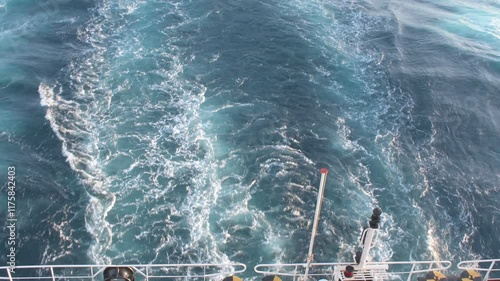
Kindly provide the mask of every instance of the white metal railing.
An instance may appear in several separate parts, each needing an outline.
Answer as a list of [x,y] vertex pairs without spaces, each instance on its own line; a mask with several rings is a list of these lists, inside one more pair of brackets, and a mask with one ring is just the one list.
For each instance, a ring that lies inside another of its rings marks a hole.
[[[367,262],[362,269],[358,265],[351,263],[311,263],[307,276],[316,279],[338,280],[363,281],[403,280],[410,281],[416,275],[420,275],[425,276],[426,273],[433,270],[446,270],[452,266],[450,261],[406,261],[402,262]],[[254,271],[259,274],[266,275],[271,275],[288,276],[293,278],[293,280],[304,280],[307,263],[297,263],[295,264],[259,264],[254,267]],[[353,266],[355,270],[353,277],[348,278],[344,276],[345,267],[349,265]]]
[[489,259],[487,260],[476,260],[462,261],[456,266],[460,269],[465,270],[470,269],[476,271],[481,274],[483,281],[492,280],[500,280],[500,259]]
[[6,266],[0,267],[0,280],[7,280],[11,281],[20,280],[47,280],[56,281],[69,280],[73,281],[77,280],[86,281],[102,281],[104,269],[110,267],[129,267],[135,272],[134,276],[136,281],[171,280],[221,280],[225,277],[244,272],[246,269],[246,265],[239,263],[231,263],[227,264],[158,264],[136,265],[46,265],[24,266],[16,266],[14,269],[15,273],[10,272],[10,267]]

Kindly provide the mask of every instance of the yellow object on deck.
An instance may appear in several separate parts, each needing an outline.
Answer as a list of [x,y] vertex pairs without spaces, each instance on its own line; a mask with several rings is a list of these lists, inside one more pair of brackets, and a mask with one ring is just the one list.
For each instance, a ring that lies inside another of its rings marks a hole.
[[473,270],[469,269],[468,270],[464,270],[461,274],[461,281],[480,281],[482,280],[481,275],[477,272]]
[[240,277],[236,276],[229,276],[225,278],[224,277],[223,281],[242,281],[242,279]]
[[427,281],[446,281],[447,279],[446,275],[438,271],[431,271],[427,273],[426,278]]

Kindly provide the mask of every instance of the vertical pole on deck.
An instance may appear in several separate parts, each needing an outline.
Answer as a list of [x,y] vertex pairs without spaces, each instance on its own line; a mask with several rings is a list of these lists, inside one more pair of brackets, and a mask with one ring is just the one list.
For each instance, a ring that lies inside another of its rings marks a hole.
[[315,216],[313,224],[313,228],[312,230],[310,243],[307,261],[306,272],[305,270],[304,280],[307,280],[309,272],[310,265],[313,259],[313,251],[314,243],[318,225],[321,210],[323,198],[324,191],[326,184],[326,180],[328,172],[329,171],[325,167],[320,170],[321,174],[321,178],[317,201],[316,206]]
[[382,213],[382,209],[378,208],[374,208],[369,223],[369,228],[365,229],[362,234],[360,244],[362,248],[362,253],[361,253],[359,261],[357,261],[359,268],[363,269],[364,268],[369,257],[369,252],[372,246],[374,238],[378,229],[378,225],[380,221],[380,216]]

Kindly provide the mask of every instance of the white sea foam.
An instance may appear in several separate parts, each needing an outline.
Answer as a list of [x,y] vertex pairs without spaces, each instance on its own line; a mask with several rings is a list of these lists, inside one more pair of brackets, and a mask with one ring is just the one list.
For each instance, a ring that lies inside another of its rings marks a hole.
[[[62,141],[63,151],[71,167],[81,175],[91,197],[86,216],[86,227],[95,238],[88,255],[96,262],[107,262],[118,259],[130,259],[134,248],[141,248],[132,241],[123,241],[134,226],[141,231],[133,237],[139,240],[149,237],[156,240],[156,234],[147,229],[147,225],[166,224],[177,230],[180,226],[174,217],[182,217],[190,229],[190,242],[181,246],[181,237],[175,237],[171,230],[163,235],[155,249],[146,249],[145,253],[155,250],[156,256],[151,262],[164,262],[166,251],[172,252],[172,247],[181,247],[181,255],[188,255],[195,250],[203,261],[228,260],[218,250],[210,231],[209,216],[220,189],[216,182],[213,140],[206,136],[199,116],[200,106],[204,101],[205,87],[183,78],[183,62],[178,48],[172,44],[177,39],[173,38],[162,51],[147,49],[135,38],[123,37],[124,42],[114,41],[115,49],[106,47],[112,34],[109,29],[115,22],[116,18],[137,12],[140,3],[118,3],[118,16],[112,3],[104,1],[93,10],[94,16],[79,32],[79,38],[92,46],[94,50],[81,60],[70,63],[69,74],[71,84],[69,89],[57,83],[52,86],[40,84],[41,104],[47,108],[46,116],[58,138]],[[168,61],[170,68],[149,70],[137,69],[137,75],[126,79],[117,85],[113,84],[121,75],[112,71],[128,61],[125,54],[133,54],[134,59],[140,60],[152,54],[159,60]],[[169,197],[175,188],[168,179],[182,176],[190,171],[194,171],[186,181],[188,196],[178,206],[166,205],[152,206],[146,217],[137,212],[153,202]],[[159,81],[140,86],[128,79],[140,79],[154,73],[164,78]],[[144,100],[124,99],[120,97],[130,95],[133,87],[140,94],[145,95]],[[151,216],[159,216],[169,212],[168,217],[162,221],[152,221]],[[187,21],[192,21],[180,9],[172,12]],[[166,152],[165,143],[176,147],[174,153]],[[121,57],[122,61],[109,66],[112,57]],[[156,93],[163,93],[163,98],[152,101]],[[115,29],[124,29],[128,23],[123,21],[122,26],[114,26]],[[168,27],[172,30],[183,25],[182,21],[177,25]],[[131,197],[135,193],[143,194],[142,197]],[[72,91],[73,96],[68,97],[67,91]],[[116,170],[115,165],[121,165],[122,169]],[[151,120],[155,114],[162,117]],[[127,198],[136,202],[126,202]],[[128,244],[130,249],[124,248]]]

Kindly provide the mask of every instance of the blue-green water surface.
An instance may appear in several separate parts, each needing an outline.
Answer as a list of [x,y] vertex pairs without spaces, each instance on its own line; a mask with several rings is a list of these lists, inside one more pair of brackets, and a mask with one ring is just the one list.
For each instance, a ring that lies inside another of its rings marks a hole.
[[[496,1],[413,1],[235,0],[229,1],[165,0],[0,0],[0,173],[4,171],[0,206],[7,206],[7,166],[16,166],[18,231],[17,264],[214,262],[237,261],[252,266],[258,263],[305,262],[321,167],[330,168],[315,255],[315,261],[350,261],[360,231],[375,205],[384,210],[379,248],[373,253],[379,260],[500,258],[500,207],[500,31],[500,7]],[[0,233],[0,253],[8,253],[7,230]],[[0,254],[0,263],[7,263],[6,254]],[[2,207],[0,216],[7,217],[7,207]]]

